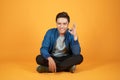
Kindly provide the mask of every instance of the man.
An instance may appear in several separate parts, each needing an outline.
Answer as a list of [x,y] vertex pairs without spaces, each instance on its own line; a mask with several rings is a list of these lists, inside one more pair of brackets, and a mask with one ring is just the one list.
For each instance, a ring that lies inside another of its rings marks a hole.
[[62,13],[58,13],[56,17],[56,22],[57,28],[53,28],[47,31],[47,32],[42,43],[42,48],[41,46],[40,51],[41,55],[39,55],[36,57],[36,61],[39,66],[37,67],[37,71],[41,73],[46,72],[53,72],[68,71],[72,73],[76,72],[75,71],[75,68],[77,64],[80,64],[83,60],[83,58],[81,54],[80,55],[81,50],[78,40],[77,34],[76,31],[76,27],[74,24],[73,27],[70,31],[68,28],[70,22],[70,18],[68,14],[65,12],[60,12]]

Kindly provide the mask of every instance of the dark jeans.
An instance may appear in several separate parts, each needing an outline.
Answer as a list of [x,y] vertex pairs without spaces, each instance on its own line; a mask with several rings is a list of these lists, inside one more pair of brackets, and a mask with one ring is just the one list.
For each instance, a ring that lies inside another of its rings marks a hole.
[[[62,71],[64,71],[70,68],[71,66],[79,64],[83,61],[83,56],[81,55],[68,55],[70,56],[58,57],[51,56],[54,60],[56,64],[57,68],[57,72]],[[36,58],[36,61],[38,65],[41,65],[49,67],[48,66],[48,60],[43,57],[42,55],[38,55]]]

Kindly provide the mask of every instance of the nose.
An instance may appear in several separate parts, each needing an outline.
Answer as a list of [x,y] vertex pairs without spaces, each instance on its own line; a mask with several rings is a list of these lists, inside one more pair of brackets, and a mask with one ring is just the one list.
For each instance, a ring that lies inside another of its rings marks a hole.
[[62,29],[64,26],[61,26]]
[[62,23],[60,27],[63,28],[64,26]]

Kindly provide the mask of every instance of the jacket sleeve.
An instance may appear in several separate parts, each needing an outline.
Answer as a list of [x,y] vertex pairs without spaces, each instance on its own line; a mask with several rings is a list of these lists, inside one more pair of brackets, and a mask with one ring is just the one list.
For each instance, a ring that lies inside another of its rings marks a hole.
[[72,36],[71,38],[70,47],[73,54],[74,55],[80,55],[81,51],[80,45],[78,40],[74,41],[74,37]]
[[48,30],[45,35],[42,43],[42,47],[40,49],[41,54],[44,58],[48,59],[46,58],[50,57],[49,51],[50,43],[50,38],[51,32],[52,31]]

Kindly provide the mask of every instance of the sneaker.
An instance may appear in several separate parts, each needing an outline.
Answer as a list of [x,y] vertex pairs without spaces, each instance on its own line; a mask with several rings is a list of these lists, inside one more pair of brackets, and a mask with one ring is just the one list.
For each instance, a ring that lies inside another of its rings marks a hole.
[[74,64],[71,68],[70,66],[69,72],[74,73],[76,69],[76,66]]
[[42,73],[46,72],[50,72],[48,68],[48,67],[40,65],[39,65],[36,70],[38,71],[36,72]]

